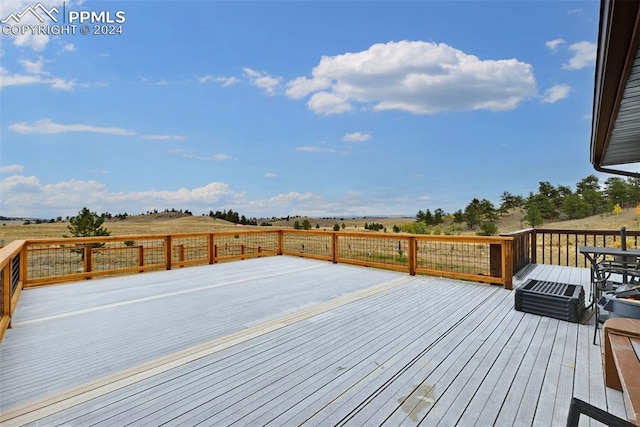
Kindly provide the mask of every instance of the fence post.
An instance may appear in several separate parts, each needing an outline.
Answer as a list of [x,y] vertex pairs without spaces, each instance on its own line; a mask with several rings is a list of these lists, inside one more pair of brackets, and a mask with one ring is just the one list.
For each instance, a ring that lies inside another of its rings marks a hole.
[[283,230],[278,230],[278,244],[277,255],[282,255],[283,253]]
[[531,234],[530,241],[530,257],[532,265],[537,263],[537,233],[535,228],[534,228]]
[[337,232],[334,231],[332,234],[332,262],[337,265],[338,255],[338,236]]
[[[140,267],[143,267],[144,265],[144,247],[143,245],[139,245],[138,248],[138,255],[139,261],[138,263]],[[140,273],[145,272],[141,268]]]
[[[90,244],[89,245],[85,245],[83,248],[84,268],[85,273],[90,273],[92,270],[92,248]],[[92,277],[88,276],[85,278],[88,280]]]
[[490,268],[490,276],[495,277],[503,277],[503,258],[502,254],[504,249],[503,241],[502,243],[494,244],[489,244]]
[[409,273],[412,277],[416,275],[417,259],[417,242],[415,236],[409,236],[408,239],[408,261]]
[[183,268],[184,266],[183,261],[184,263],[184,253],[185,255],[184,248],[184,244],[180,244],[179,246],[178,244],[178,259],[180,263],[180,268]]
[[171,235],[167,235],[166,237],[165,235],[165,265],[167,270],[171,270],[172,266],[172,251],[173,253],[172,237]]
[[[3,285],[1,290],[3,298],[2,300],[3,304],[2,309],[2,313],[0,313],[0,321],[4,316],[8,316],[8,323],[7,327],[11,327],[11,310],[12,312],[11,303],[12,299],[11,290],[12,286],[11,279],[12,278],[11,271],[11,260],[5,267],[2,271],[2,277]],[[0,327],[0,339],[4,331]]]
[[502,272],[501,276],[504,282],[504,287],[508,290],[512,290],[513,286],[513,238],[503,240],[502,247]]
[[210,233],[208,237],[208,248],[209,264],[214,264],[216,256],[215,251],[215,245],[214,240],[215,238],[213,233]]

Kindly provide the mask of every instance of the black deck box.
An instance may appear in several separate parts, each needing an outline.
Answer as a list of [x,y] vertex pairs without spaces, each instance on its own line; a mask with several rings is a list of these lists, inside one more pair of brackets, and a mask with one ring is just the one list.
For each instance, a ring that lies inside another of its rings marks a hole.
[[571,322],[578,323],[581,321],[585,308],[585,294],[582,286],[562,283],[530,279],[515,290],[515,309],[519,311],[555,318]]

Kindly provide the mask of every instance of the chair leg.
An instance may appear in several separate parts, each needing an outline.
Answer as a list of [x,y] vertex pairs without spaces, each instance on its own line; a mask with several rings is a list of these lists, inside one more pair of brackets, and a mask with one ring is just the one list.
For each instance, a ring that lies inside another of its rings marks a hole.
[[595,323],[594,328],[593,345],[596,345],[596,340],[598,328],[599,320],[598,316],[599,310],[599,309],[596,303],[594,308],[595,312]]

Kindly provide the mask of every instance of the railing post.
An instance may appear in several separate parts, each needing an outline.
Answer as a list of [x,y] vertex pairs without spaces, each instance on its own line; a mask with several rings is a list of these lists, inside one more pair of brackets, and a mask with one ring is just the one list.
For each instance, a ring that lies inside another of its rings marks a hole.
[[20,267],[20,279],[24,287],[28,277],[27,266],[28,266],[27,259],[27,244],[25,243],[22,248],[21,250],[20,257],[21,266]]
[[282,255],[283,253],[283,230],[278,230],[278,244],[277,255]]
[[[2,292],[3,300],[2,312],[0,315],[0,321],[4,316],[8,316],[8,323],[7,327],[11,327],[11,310],[12,312],[11,303],[12,299],[11,290],[11,277],[12,279],[11,270],[11,261],[2,271],[3,286],[1,292]],[[3,332],[0,327],[0,338]]]
[[208,250],[209,264],[214,264],[216,256],[215,251],[215,238],[213,233],[210,233],[208,237]]
[[[90,244],[83,246],[84,271],[86,273],[90,273],[92,270],[92,248]],[[92,277],[88,276],[86,278],[87,280],[91,278]]]
[[244,254],[245,256],[245,245],[243,244],[241,244],[241,260],[244,260],[245,259]]
[[537,263],[537,233],[535,228],[534,228],[531,234],[530,241],[530,257],[532,265]]
[[332,234],[332,262],[337,265],[338,253],[338,236],[337,232],[334,231]]
[[184,257],[185,252],[184,251],[184,246],[185,245],[181,244],[179,245],[178,246],[178,259],[181,264],[180,263],[180,268],[182,268],[185,266],[181,263],[185,260]]
[[173,253],[172,237],[171,235],[167,235],[166,237],[165,235],[165,265],[167,270],[171,270],[172,266],[172,251]]
[[502,272],[501,276],[503,280],[505,289],[512,290],[513,286],[513,239],[505,239],[502,243]]
[[[138,248],[138,255],[139,261],[138,263],[140,267],[143,267],[144,265],[144,247],[143,245],[139,245]],[[140,273],[145,272],[141,268]]]
[[417,259],[417,242],[415,236],[410,236],[408,239],[408,263],[409,273],[412,277],[416,275]]
[[489,270],[490,276],[495,277],[504,277],[503,272],[503,255],[504,247],[503,243],[491,244],[489,246],[489,258],[490,256]]

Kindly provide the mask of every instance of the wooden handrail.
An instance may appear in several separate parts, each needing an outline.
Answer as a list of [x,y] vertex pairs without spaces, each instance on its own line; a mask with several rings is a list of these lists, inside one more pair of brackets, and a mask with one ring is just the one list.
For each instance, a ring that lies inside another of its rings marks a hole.
[[[24,245],[24,240],[17,240],[0,249],[0,272],[2,285],[0,291],[0,342],[6,330],[10,327],[11,319],[15,309],[23,284],[24,272],[22,258],[19,263],[18,272],[15,271],[13,261],[22,256]],[[18,277],[14,277],[17,273]]]

